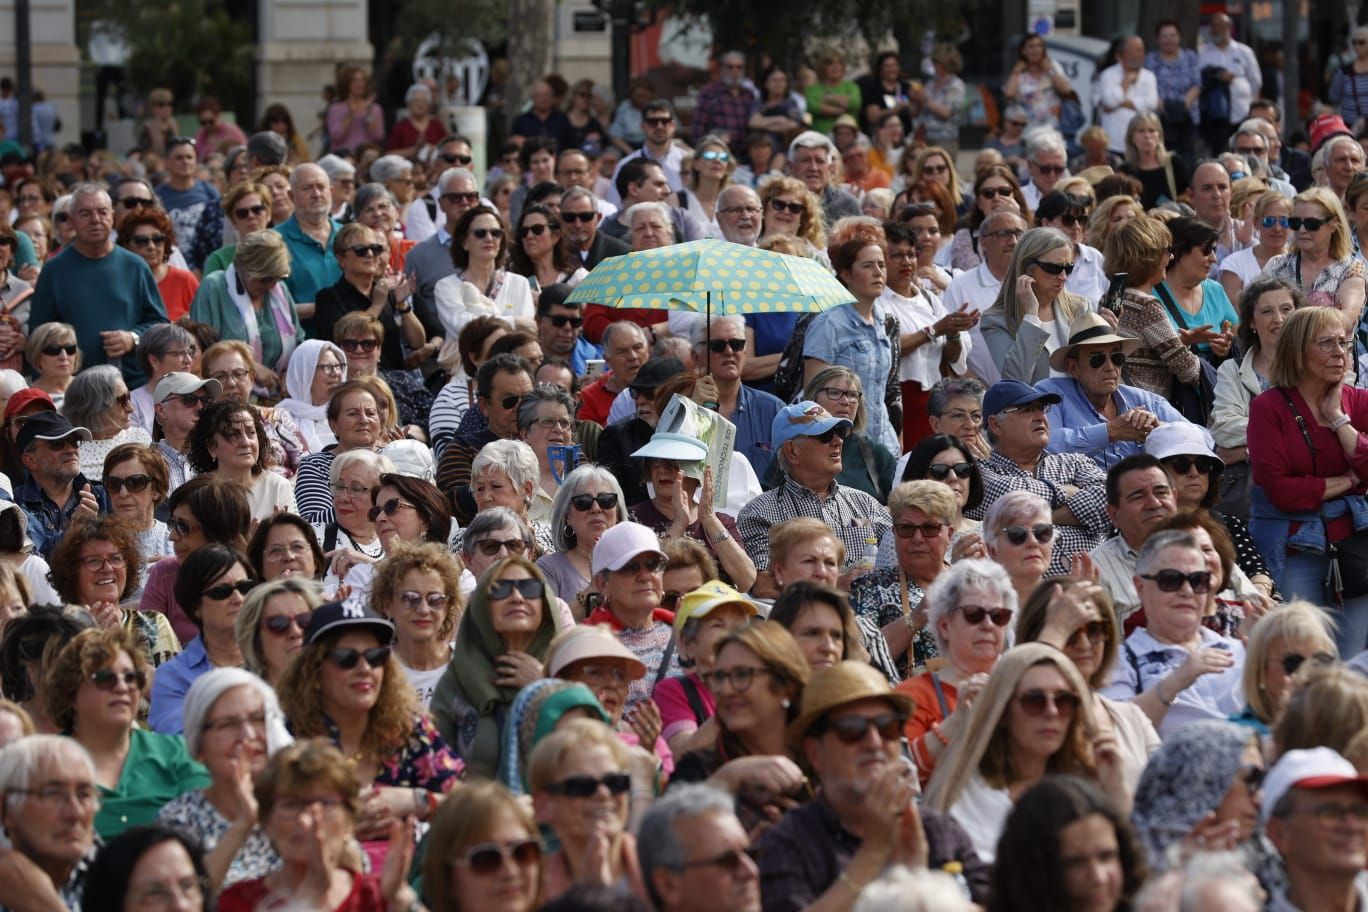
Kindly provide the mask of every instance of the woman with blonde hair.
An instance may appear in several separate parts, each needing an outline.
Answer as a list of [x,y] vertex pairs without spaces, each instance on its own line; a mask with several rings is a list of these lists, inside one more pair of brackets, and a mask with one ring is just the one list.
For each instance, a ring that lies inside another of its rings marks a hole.
[[1098,250],[1103,250],[1110,235],[1122,222],[1143,214],[1144,210],[1136,199],[1122,194],[1105,199],[1096,206],[1089,217],[1085,240],[1088,245]]
[[1220,282],[1232,302],[1239,301],[1244,289],[1257,279],[1270,261],[1286,251],[1292,233],[1288,224],[1293,210],[1293,202],[1280,192],[1268,191],[1254,197],[1252,215],[1258,234],[1258,243],[1227,255],[1218,266]]
[[1294,197],[1289,227],[1294,231],[1295,250],[1270,259],[1263,274],[1294,282],[1306,294],[1308,306],[1332,306],[1341,312],[1351,330],[1358,327],[1364,307],[1368,272],[1363,261],[1353,255],[1353,236],[1340,199],[1326,187],[1312,187]]
[[1065,284],[1075,265],[1074,247],[1069,238],[1055,228],[1037,228],[1026,232],[1016,246],[995,302],[983,315],[980,330],[994,361],[1000,365],[1002,380],[1015,380],[1031,384],[1055,375],[1050,368],[1050,356],[1055,350],[1068,344],[1070,328],[1075,318],[1092,309],[1090,302],[1065,290]]
[[82,368],[82,356],[77,340],[75,328],[70,324],[58,322],[48,322],[32,327],[24,346],[24,355],[29,366],[36,375],[30,386],[48,394],[55,408],[61,407],[65,393],[73,378]]
[[1142,185],[1141,203],[1146,211],[1166,202],[1175,202],[1187,191],[1191,177],[1190,165],[1180,156],[1167,150],[1164,143],[1163,123],[1155,112],[1143,111],[1132,117],[1126,129],[1125,144],[1125,161],[1120,167],[1120,172],[1135,177]]
[[954,207],[954,213],[958,218],[967,215],[973,205],[974,199],[966,190],[959,177],[953,156],[943,147],[931,145],[920,150],[914,159],[911,176],[908,185],[909,190],[926,182],[934,183],[944,187]]
[[694,152],[685,158],[680,168],[685,186],[680,195],[682,208],[693,212],[708,229],[709,236],[719,238],[723,236],[716,218],[716,205],[721,192],[729,183],[736,166],[726,137],[716,134],[709,134],[701,139],[695,146]]
[[503,786],[494,782],[476,782],[455,791],[442,802],[433,819],[423,865],[423,890],[425,903],[432,912],[480,912],[497,907],[505,912],[532,912],[542,906],[543,850],[536,822],[528,808]]
[[1242,712],[1232,717],[1232,721],[1253,728],[1265,738],[1269,737],[1296,689],[1298,672],[1302,669],[1331,664],[1339,660],[1333,638],[1334,620],[1325,610],[1307,601],[1299,599],[1278,606],[1259,619],[1248,636],[1242,682],[1246,705]]
[[296,577],[286,577],[256,586],[247,596],[234,622],[235,637],[243,660],[243,668],[260,677],[274,688],[278,684],[287,666],[303,646],[305,633],[313,614],[324,602],[317,581]]
[[439,544],[399,547],[377,566],[371,589],[371,600],[374,611],[394,622],[396,635],[394,644],[396,657],[421,706],[426,708],[453,654],[452,642],[463,608],[460,590],[460,566],[448,550]]
[[1360,733],[1368,729],[1368,680],[1357,670],[1339,663],[1318,664],[1313,662],[1310,666],[1299,670],[1297,685],[1273,729],[1274,755],[1281,756],[1292,750],[1328,747],[1343,755]]
[[826,232],[820,202],[799,179],[785,176],[774,178],[764,183],[759,190],[763,212],[764,225],[761,237],[766,240],[782,236],[794,238],[804,244],[808,255],[828,265]]
[[990,865],[996,856],[997,843],[1016,798],[1047,774],[1068,773],[1096,779],[1121,806],[1129,807],[1130,797],[1119,774],[1114,739],[1097,735],[1092,707],[1084,701],[1088,686],[1074,664],[1054,647],[1030,642],[1005,652],[976,700],[966,731],[952,742],[938,764],[924,798],[928,806],[951,815],[969,835],[980,858]]

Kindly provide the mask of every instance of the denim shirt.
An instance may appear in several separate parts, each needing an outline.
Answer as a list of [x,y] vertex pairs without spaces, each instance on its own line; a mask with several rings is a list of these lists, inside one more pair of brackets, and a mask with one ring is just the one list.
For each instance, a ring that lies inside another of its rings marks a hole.
[[848,368],[856,373],[862,381],[868,416],[865,433],[872,440],[884,446],[891,452],[901,452],[895,431],[889,419],[885,404],[885,396],[892,366],[892,343],[885,330],[883,312],[877,307],[873,308],[872,323],[866,323],[852,304],[845,304],[817,315],[808,327],[804,341],[803,356]]
[[[1288,549],[1324,555],[1327,545],[1327,535],[1324,519],[1334,519],[1349,515],[1356,532],[1368,528],[1368,503],[1363,496],[1341,497],[1325,502],[1320,512],[1305,511],[1283,512],[1273,505],[1262,488],[1256,485],[1252,487],[1249,531],[1275,580],[1281,580]],[[1292,522],[1301,523],[1296,534],[1290,532]]]
[[[15,500],[24,510],[28,518],[28,535],[35,548],[45,559],[50,558],[52,550],[71,524],[72,517],[80,502],[79,496],[71,496],[65,506],[59,506],[49,499],[31,476],[27,476],[22,484],[15,493]],[[88,481],[83,474],[78,474],[73,481],[72,492],[78,492],[88,487],[96,497],[101,514],[110,511],[109,501],[103,485]]]

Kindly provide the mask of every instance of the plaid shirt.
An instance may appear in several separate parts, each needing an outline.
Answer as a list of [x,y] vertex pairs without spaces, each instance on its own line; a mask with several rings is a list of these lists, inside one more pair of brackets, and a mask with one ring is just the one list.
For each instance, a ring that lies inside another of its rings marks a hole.
[[744,143],[750,117],[757,104],[757,97],[743,85],[736,92],[719,80],[707,85],[700,91],[695,107],[693,121],[693,136],[695,143],[708,134],[714,133],[726,135],[733,150],[740,150]]
[[[1080,552],[1090,551],[1104,540],[1112,528],[1106,509],[1105,472],[1086,456],[1072,453],[1042,454],[1033,473],[1029,474],[996,450],[979,463],[985,494],[979,507],[965,513],[971,518],[982,520],[993,502],[1010,491],[1025,490],[1043,497],[1053,510],[1068,505],[1080,524],[1076,526],[1057,525],[1051,562],[1045,576],[1068,575],[1072,556]],[[1061,488],[1070,484],[1080,489],[1070,497]]]
[[821,520],[836,533],[847,551],[842,573],[858,564],[871,537],[877,543],[892,524],[888,509],[867,493],[833,482],[826,498],[819,497],[815,492],[786,476],[779,486],[754,498],[743,507],[737,517],[737,525],[747,552],[760,571],[770,567],[769,527],[797,517],[811,517]]

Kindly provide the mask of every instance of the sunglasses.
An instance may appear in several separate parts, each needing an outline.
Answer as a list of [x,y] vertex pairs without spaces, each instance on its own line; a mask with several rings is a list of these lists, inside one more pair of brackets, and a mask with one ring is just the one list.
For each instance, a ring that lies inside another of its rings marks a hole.
[[385,249],[383,245],[374,244],[376,245],[357,245],[347,248],[356,256],[363,258],[370,258],[380,255]]
[[503,238],[503,230],[500,228],[475,228],[470,232],[476,239],[483,240],[488,238],[499,239]]
[[132,197],[127,197],[119,200],[119,204],[127,208],[142,208],[155,207],[156,201],[150,198]]
[[302,632],[306,630],[312,619],[313,612],[307,611],[292,615],[275,615],[264,619],[263,624],[266,630],[277,635],[282,635],[288,632],[292,625],[297,627]]
[[415,505],[397,498],[394,498],[383,504],[374,506],[368,511],[368,515],[371,522],[375,522],[381,514],[392,517],[401,508],[405,507],[416,509]]
[[927,522],[922,524],[912,523],[894,523],[893,528],[897,537],[904,539],[912,539],[919,532],[926,540],[940,535],[946,524],[938,522]]
[[1262,228],[1269,229],[1277,226],[1284,228],[1289,228],[1290,217],[1286,216],[1264,216],[1261,221]]
[[1056,277],[1060,275],[1071,276],[1076,264],[1072,263],[1064,264],[1046,262],[1039,260],[1033,260],[1032,264],[1048,274]]
[[1055,529],[1054,525],[1049,523],[1039,523],[1029,528],[1022,526],[1012,526],[1004,528],[1002,532],[1013,546],[1021,546],[1026,542],[1029,535],[1033,535],[1036,541],[1042,545],[1052,540]]
[[470,164],[473,160],[473,156],[454,153],[445,153],[440,156],[442,160],[449,164],[453,164],[465,166]]
[[643,118],[643,123],[649,126],[658,127],[663,126],[667,126],[673,123],[673,117],[649,117],[647,118]]
[[1114,367],[1121,368],[1127,363],[1127,355],[1123,352],[1114,352],[1110,353],[1098,352],[1091,355],[1088,359],[1088,365],[1093,369],[1100,369],[1109,361]]
[[510,597],[515,589],[525,599],[539,599],[543,597],[545,590],[545,585],[541,580],[533,578],[526,578],[522,579],[500,579],[489,583],[488,594],[492,600],[500,600]]
[[624,771],[607,774],[600,778],[583,775],[569,777],[562,781],[547,785],[547,791],[553,794],[571,798],[582,799],[590,798],[597,794],[600,786],[606,787],[612,795],[622,795],[629,791],[631,783],[630,775]]
[[652,555],[642,560],[634,560],[617,569],[616,573],[628,576],[634,576],[640,573],[643,569],[650,573],[663,573],[666,563],[665,559],[657,555]]
[[452,205],[459,203],[468,203],[472,204],[480,199],[480,195],[478,192],[450,192],[442,194],[441,198],[445,203]]
[[618,494],[611,492],[605,492],[595,495],[583,494],[571,496],[570,500],[572,507],[579,512],[588,512],[596,502],[600,509],[607,511],[615,509],[618,503]]
[[416,611],[423,602],[436,611],[444,611],[450,602],[449,596],[442,592],[430,592],[425,594],[412,590],[400,592],[398,596],[405,608],[410,611]]
[[746,343],[745,339],[731,339],[725,340],[719,339],[709,340],[708,346],[711,353],[718,354],[723,353],[729,349],[735,353],[740,353],[745,350]]
[[718,161],[725,162],[730,161],[731,156],[728,152],[715,150],[704,150],[699,156],[702,160],[709,161]]
[[1327,665],[1335,662],[1335,657],[1329,653],[1317,652],[1310,656],[1306,656],[1296,653],[1290,653],[1283,656],[1281,663],[1285,673],[1290,676],[1295,674],[1308,659],[1316,666]]
[[237,208],[234,209],[234,215],[237,220],[241,220],[251,216],[259,216],[265,214],[268,210],[266,206],[262,204],[258,204],[250,206]]
[[167,525],[170,530],[183,537],[198,531],[203,527],[197,525],[193,525],[174,516],[167,520]]
[[549,229],[549,225],[545,223],[539,223],[535,224],[521,226],[518,230],[518,235],[520,239],[524,239],[530,235],[539,237],[546,233]]
[[997,197],[1008,197],[1012,196],[1013,190],[1009,187],[986,187],[979,190],[980,194],[983,198],[991,200]]
[[1198,571],[1186,574],[1176,569],[1163,569],[1154,574],[1141,574],[1141,578],[1154,581],[1162,592],[1171,593],[1180,591],[1185,582],[1190,586],[1194,594],[1207,594],[1210,590],[1213,574],[1209,571]]
[[368,353],[375,351],[379,346],[378,340],[373,339],[346,339],[341,342],[340,346],[345,352],[354,353],[360,351]]
[[92,673],[88,678],[98,689],[105,691],[113,691],[120,681],[126,686],[133,687],[141,691],[146,688],[147,680],[146,672],[140,670],[132,671],[117,672],[111,669],[102,669]]
[[829,445],[834,439],[838,438],[842,441],[846,440],[851,432],[849,427],[843,426],[838,426],[832,428],[826,432],[819,435],[803,435],[810,439],[814,439],[825,445]]
[[63,353],[69,356],[73,356],[78,352],[78,347],[75,343],[63,345],[52,345],[44,347],[41,351],[44,356],[56,356]]
[[1042,165],[1030,161],[1030,165],[1034,167],[1043,174],[1052,175],[1061,175],[1066,171],[1066,167],[1061,165]]
[[1317,231],[1325,225],[1330,224],[1331,220],[1327,218],[1304,217],[1306,218],[1292,216],[1287,219],[1288,227],[1295,231],[1300,231],[1304,226],[1307,231],[1313,232]]
[[490,538],[477,541],[474,546],[485,556],[493,557],[506,549],[510,555],[519,555],[525,553],[527,549],[527,543],[521,539],[503,540]]
[[1177,475],[1187,475],[1195,465],[1199,473],[1204,475],[1212,473],[1221,467],[1221,463],[1211,457],[1201,456],[1194,457],[1185,455],[1181,455],[1167,458],[1163,461],[1170,466]]
[[508,859],[512,859],[519,867],[528,867],[539,863],[542,856],[541,844],[533,838],[501,846],[493,843],[481,844],[471,847],[462,858],[456,859],[455,863],[467,868],[474,874],[487,876],[497,873]]
[[116,494],[125,489],[132,493],[136,493],[146,490],[152,481],[151,476],[144,474],[136,474],[124,477],[120,477],[105,475],[104,484],[110,493]]
[[557,328],[563,328],[568,325],[577,329],[583,324],[583,318],[563,315],[553,315],[546,318]]
[[1250,764],[1241,766],[1236,778],[1244,783],[1250,794],[1259,791],[1267,773],[1266,768],[1261,765]]
[[131,393],[125,393],[115,398],[115,403],[125,409],[130,409],[132,406]]
[[53,216],[54,223],[58,225],[64,224],[69,221],[71,217],[68,213],[58,213]]
[[131,237],[130,241],[134,246],[145,247],[160,245],[164,243],[166,239],[165,235],[161,234],[154,234],[150,235],[135,235]]
[[798,202],[788,202],[777,199],[771,199],[770,206],[777,212],[787,212],[796,215],[800,215],[806,211],[805,204]]
[[922,168],[923,174],[930,174],[935,175],[948,173],[949,169],[948,165],[941,164],[939,165],[928,165]]
[[1091,644],[1096,645],[1105,641],[1108,633],[1108,626],[1103,621],[1090,621],[1076,630],[1065,643],[1067,647],[1077,646],[1082,638],[1086,638]]
[[562,211],[559,215],[564,222],[579,222],[587,224],[591,222],[597,217],[598,213],[594,211],[582,212],[570,212]]
[[898,714],[890,711],[878,713],[872,716],[848,715],[828,719],[823,727],[823,732],[830,731],[843,743],[854,744],[864,740],[872,727],[884,741],[895,741],[901,737],[905,720]]
[[233,583],[225,583],[206,590],[202,594],[203,598],[219,601],[229,598],[233,592],[237,592],[246,597],[257,584],[257,580],[246,579]]
[[958,606],[954,609],[961,613],[966,623],[972,626],[977,626],[983,622],[986,617],[997,627],[1006,627],[1011,621],[1013,612],[1005,608],[990,609],[980,606]]
[[180,402],[184,406],[188,408],[199,408],[209,405],[213,399],[192,394],[182,394],[172,397]]
[[1076,227],[1080,225],[1086,225],[1089,218],[1085,215],[1065,214],[1056,218],[1060,223],[1068,227]]
[[1016,697],[1017,702],[1025,713],[1030,716],[1041,716],[1046,710],[1047,706],[1053,706],[1061,716],[1066,716],[1072,715],[1080,705],[1080,698],[1075,694],[1069,691],[1059,691],[1049,692],[1041,690],[1032,690],[1021,694]]
[[499,403],[503,410],[510,410],[514,408],[520,403],[523,398],[521,394],[512,394],[502,398]]
[[360,660],[364,660],[368,667],[372,669],[382,668],[388,660],[392,651],[392,647],[387,645],[374,647],[366,650],[359,650],[352,648],[337,648],[330,650],[327,657],[338,669],[347,670],[355,668]]
[[964,479],[970,477],[973,471],[973,464],[969,462],[962,462],[954,464],[936,463],[928,466],[927,473],[933,480],[942,481],[947,479],[952,472],[957,478]]

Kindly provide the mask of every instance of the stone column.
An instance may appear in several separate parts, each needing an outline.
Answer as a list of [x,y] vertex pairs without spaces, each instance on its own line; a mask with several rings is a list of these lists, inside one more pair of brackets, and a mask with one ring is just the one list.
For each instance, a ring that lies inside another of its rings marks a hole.
[[256,55],[257,85],[256,117],[270,103],[282,103],[289,109],[297,130],[310,139],[310,147],[317,154],[320,144],[317,136],[309,137],[320,125],[319,114],[324,107],[321,95],[322,86],[334,83],[336,66],[344,61],[370,67],[374,58],[373,49],[368,40],[368,0],[259,0],[259,31]]
[[[75,45],[74,0],[30,0],[32,83],[35,91],[43,91],[48,101],[56,106],[63,125],[55,138],[56,146],[79,141],[82,122],[79,93],[80,87],[80,52]],[[16,79],[16,50],[14,40],[15,0],[0,0],[0,73]]]

